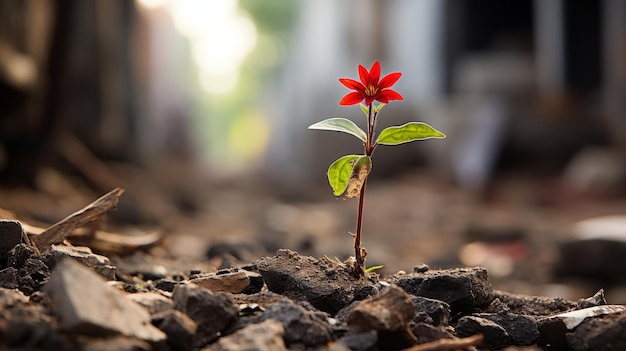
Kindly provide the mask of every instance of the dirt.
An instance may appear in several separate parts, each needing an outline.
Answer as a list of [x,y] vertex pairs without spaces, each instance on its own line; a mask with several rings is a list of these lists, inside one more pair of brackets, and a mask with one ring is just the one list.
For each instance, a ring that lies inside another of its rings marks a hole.
[[[417,267],[412,272],[383,276],[371,272],[366,278],[355,279],[346,264],[334,259],[303,256],[291,250],[279,250],[275,255],[263,257],[240,268],[211,272],[192,271],[148,279],[138,271],[131,275],[117,271],[116,288],[126,298],[135,301],[149,312],[151,324],[164,333],[165,337],[148,339],[141,334],[125,335],[111,327],[98,329],[90,318],[89,327],[74,328],[67,325],[66,306],[51,295],[73,290],[71,281],[59,292],[47,287],[59,270],[68,269],[57,260],[48,260],[23,243],[11,249],[0,273],[0,308],[0,338],[3,348],[53,350],[64,349],[106,350],[387,350],[520,349],[569,349],[576,350],[619,349],[625,343],[626,311],[619,310],[586,318],[574,329],[554,327],[562,313],[607,305],[602,295],[578,301],[514,294],[493,289],[486,270],[480,267],[439,270]],[[89,303],[91,315],[109,313],[99,309],[97,300]],[[204,288],[195,283],[211,277],[212,289]],[[104,282],[104,277],[91,268],[88,272]],[[80,261],[68,255],[67,260]],[[106,323],[122,323],[111,319]]]
[[[157,227],[172,233],[166,237],[157,231],[134,235],[100,231],[92,222],[84,228],[68,228],[59,239],[58,234],[43,251],[26,242],[22,231],[33,230],[14,216],[0,222],[0,327],[0,349],[83,350],[369,350],[539,350],[626,350],[626,312],[624,306],[607,304],[624,299],[607,299],[596,284],[554,284],[549,269],[555,265],[558,240],[567,239],[563,223],[623,208],[623,201],[592,202],[540,208],[530,205],[528,185],[516,183],[493,189],[488,201],[416,177],[371,187],[367,208],[365,245],[369,252],[367,266],[382,264],[386,267],[355,280],[350,270],[350,255],[351,239],[345,230],[353,225],[354,203],[338,200],[323,202],[315,194],[306,201],[268,197],[256,190],[244,194],[226,186],[211,190],[211,200],[203,205],[202,215],[193,218],[176,215]],[[30,193],[23,202],[5,190],[0,197],[0,207],[15,209],[18,214],[29,213],[52,224],[98,197],[81,195],[65,202]],[[117,213],[108,214],[132,219],[135,209],[122,199]],[[75,267],[64,264],[69,260],[87,268],[86,280],[73,280]],[[490,257],[484,266],[467,264],[462,257],[466,250],[474,257]],[[615,293],[623,285],[605,285]],[[129,314],[139,316],[131,328]],[[619,266],[610,277],[619,279]],[[134,307],[124,307],[129,299]]]

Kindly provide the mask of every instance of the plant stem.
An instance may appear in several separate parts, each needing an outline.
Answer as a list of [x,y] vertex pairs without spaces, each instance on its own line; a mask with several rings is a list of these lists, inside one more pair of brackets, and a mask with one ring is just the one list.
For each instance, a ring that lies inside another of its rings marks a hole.
[[[356,232],[354,242],[356,265],[354,273],[356,277],[363,277],[365,274],[365,257],[367,253],[362,247],[361,236],[362,238],[362,225],[364,209],[364,203],[367,180],[368,177],[366,176],[360,191],[356,227]],[[368,109],[368,116],[367,120],[368,126],[368,133],[364,147],[367,156],[371,157],[375,147],[374,138],[374,128],[376,121],[377,114],[375,113],[373,104],[369,104]]]
[[354,240],[355,255],[356,263],[355,272],[354,272],[357,277],[361,277],[365,275],[365,257],[366,251],[362,247],[361,243],[362,229],[362,225],[364,205],[364,201],[367,181],[367,177],[366,177],[362,186],[359,197],[358,210],[356,228],[356,232]]

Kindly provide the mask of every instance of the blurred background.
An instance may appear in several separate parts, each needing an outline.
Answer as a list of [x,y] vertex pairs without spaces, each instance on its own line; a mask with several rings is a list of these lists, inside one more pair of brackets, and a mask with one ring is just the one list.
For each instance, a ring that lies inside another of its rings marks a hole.
[[425,121],[448,135],[446,139],[377,148],[365,210],[364,245],[369,251],[368,266],[383,264],[383,275],[426,263],[435,268],[481,265],[487,267],[495,286],[509,291],[578,299],[605,287],[609,302],[626,303],[626,2],[620,0],[584,1],[548,0],[343,0],[4,0],[0,2],[0,206],[21,219],[50,225],[118,185],[127,190],[111,222],[119,233],[159,231],[161,255],[202,259],[220,256],[220,265],[252,261],[279,248],[290,248],[308,255],[345,258],[351,254],[357,201],[333,197],[325,176],[328,165],[342,155],[362,152],[358,140],[342,134],[307,130],[309,124],[331,116],[347,117],[364,127],[364,117],[358,107],[338,107],[338,101],[349,91],[336,80],[341,77],[357,78],[357,64],[369,67],[379,59],[383,75],[399,70],[404,74],[394,88],[406,98],[383,109],[379,128],[411,121]]

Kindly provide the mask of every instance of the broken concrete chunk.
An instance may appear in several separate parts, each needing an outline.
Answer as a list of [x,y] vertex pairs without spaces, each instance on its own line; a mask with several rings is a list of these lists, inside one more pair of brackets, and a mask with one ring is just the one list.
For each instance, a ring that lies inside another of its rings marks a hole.
[[409,328],[409,323],[412,319],[415,312],[415,306],[410,295],[398,287],[394,286],[390,286],[380,294],[362,302],[353,309],[348,316],[347,323],[351,331],[355,333],[361,333],[373,330],[379,332],[379,344],[389,346],[392,342],[395,348],[405,348],[413,345],[418,341]]
[[246,350],[263,351],[288,351],[283,340],[284,329],[281,323],[275,320],[269,319],[257,324],[252,324],[245,327],[228,336],[220,338],[218,342],[205,350],[210,351],[242,351]]
[[70,258],[75,260],[88,267],[103,277],[107,280],[115,280],[115,274],[116,268],[110,264],[110,261],[107,257],[93,253],[90,248],[78,246],[52,245],[50,250],[43,255],[44,262],[52,269],[57,263],[66,258]]
[[488,279],[487,271],[483,268],[475,267],[477,268],[466,268],[443,270],[430,270],[423,273],[412,273],[398,276],[395,282],[396,284],[412,295],[421,296],[446,302],[450,305],[452,315],[457,315],[463,313],[470,313],[481,309],[487,307],[494,298],[492,286]]
[[73,333],[97,336],[103,336],[120,334],[152,342],[162,341],[166,338],[165,334],[150,324],[150,315],[145,309],[129,299],[116,289],[107,285],[103,279],[91,270],[72,260],[64,260],[58,263],[48,282],[44,287],[44,291],[50,294],[52,300],[57,310],[64,328]]
[[212,292],[191,283],[177,285],[174,290],[173,297],[175,308],[189,316],[198,326],[198,333],[196,334],[195,347],[201,347],[217,339],[220,333],[232,325],[238,320],[239,308],[227,294],[219,292]]

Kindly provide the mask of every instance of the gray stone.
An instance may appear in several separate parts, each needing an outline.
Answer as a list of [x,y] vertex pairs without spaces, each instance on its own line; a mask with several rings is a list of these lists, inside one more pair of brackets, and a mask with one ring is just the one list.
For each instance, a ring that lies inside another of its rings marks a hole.
[[66,258],[70,258],[88,267],[103,277],[107,280],[115,280],[115,274],[116,268],[110,264],[110,261],[107,257],[93,253],[90,248],[81,246],[52,245],[50,250],[43,255],[44,261],[52,270],[56,264]]
[[130,299],[146,309],[150,314],[152,316],[174,309],[174,304],[172,300],[158,293],[148,292],[144,292],[127,295]]
[[207,351],[288,351],[283,340],[284,329],[282,324],[275,320],[269,319],[257,324],[251,324],[241,329],[230,335],[220,338],[217,343],[203,350]]
[[431,299],[421,296],[412,295],[412,300],[415,306],[415,315],[412,319],[416,322],[430,322],[435,325],[444,325],[448,324],[450,317],[450,305],[440,300]]
[[481,333],[485,336],[481,347],[491,350],[498,350],[503,348],[512,344],[511,338],[505,329],[498,324],[488,319],[475,316],[465,316],[460,318],[455,328],[456,332],[459,337],[466,337]]
[[325,344],[331,340],[332,331],[328,321],[329,316],[325,313],[317,311],[311,311],[295,304],[289,300],[284,298],[276,302],[265,306],[265,310],[262,315],[250,319],[251,323],[268,320],[275,320],[280,321],[285,331],[284,336],[285,342],[288,346],[295,343],[300,343],[309,346],[315,346]]
[[145,309],[129,299],[119,291],[109,285],[98,275],[86,267],[72,260],[65,260],[58,263],[48,282],[44,287],[44,291],[49,293],[60,317],[63,328],[73,333],[97,336],[102,336],[120,334],[152,342],[157,342],[165,339],[165,334],[150,324],[150,315]]
[[357,279],[352,276],[348,268],[337,262],[324,258],[318,260],[312,257],[302,256],[293,251],[280,249],[274,257],[263,257],[256,262],[259,271],[269,290],[296,300],[303,300],[307,301],[320,310],[333,314],[356,300],[361,300],[369,296],[375,295],[378,291],[368,279]]
[[218,335],[235,323],[238,319],[239,308],[227,294],[219,292],[212,292],[208,290],[191,283],[180,284],[175,287],[173,294],[173,299],[176,309],[188,315],[198,326],[198,331],[194,346],[201,347],[217,339]]
[[448,327],[439,326],[435,326],[425,323],[421,322],[413,324],[411,329],[413,334],[417,336],[419,344],[436,341],[442,339],[452,339],[456,337],[452,333],[452,328]]
[[463,268],[444,270],[430,270],[423,273],[410,273],[396,277],[395,283],[409,293],[413,295],[425,297],[442,301],[450,305],[452,315],[472,313],[488,306],[493,299],[493,290],[488,278],[487,271],[483,268],[475,267],[477,268]]
[[183,313],[177,310],[172,309],[159,314],[153,320],[153,324],[165,333],[167,334],[167,344],[175,350],[189,350],[193,349],[194,343],[194,336],[197,331],[197,325],[193,320]]
[[530,345],[535,344],[539,336],[539,332],[537,323],[534,318],[525,315],[490,313],[482,313],[478,314],[475,314],[475,316],[490,320],[496,323],[504,329],[510,337],[512,345]]
[[380,294],[362,302],[353,309],[348,316],[347,323],[352,333],[362,333],[374,330],[378,332],[379,344],[389,346],[393,345],[393,349],[410,347],[418,341],[409,328],[409,323],[412,319],[415,312],[415,307],[410,295],[400,288],[396,286],[390,286]]
[[342,344],[346,346],[351,350],[356,351],[378,351],[378,333],[374,330],[365,333],[355,334],[349,334],[340,338],[337,342],[338,344]]

